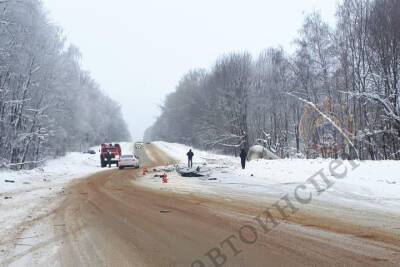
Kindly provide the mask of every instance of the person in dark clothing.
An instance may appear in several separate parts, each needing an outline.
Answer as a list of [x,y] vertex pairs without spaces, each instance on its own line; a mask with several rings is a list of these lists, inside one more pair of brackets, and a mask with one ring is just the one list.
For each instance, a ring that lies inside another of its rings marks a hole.
[[111,167],[111,163],[112,155],[111,151],[108,151],[107,155],[107,159],[109,166],[110,169]]
[[242,148],[240,153],[241,163],[242,169],[245,169],[247,154],[246,150],[243,148]]
[[190,149],[188,153],[187,152],[188,162],[188,167],[191,168],[193,164],[192,160],[194,155],[194,154],[191,149]]

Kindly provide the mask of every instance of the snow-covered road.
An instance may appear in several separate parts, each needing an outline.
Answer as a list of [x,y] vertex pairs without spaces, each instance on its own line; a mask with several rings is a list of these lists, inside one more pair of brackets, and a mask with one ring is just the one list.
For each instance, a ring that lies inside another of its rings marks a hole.
[[[153,145],[147,145],[141,156],[143,162],[150,170],[149,174],[141,176],[141,171],[112,169],[102,173],[97,155],[72,153],[61,159],[50,161],[41,169],[16,173],[8,171],[0,173],[1,194],[0,265],[11,266],[102,265],[187,266],[196,259],[206,262],[205,253],[247,224],[257,226],[254,219],[286,194],[290,194],[321,170],[325,171],[328,179],[335,182],[329,189],[317,196],[307,205],[295,204],[301,211],[283,221],[276,212],[272,214],[281,222],[270,234],[262,235],[262,228],[258,229],[260,235],[255,245],[240,244],[244,252],[236,257],[224,247],[219,246],[229,257],[228,262],[242,266],[264,266],[264,260],[276,265],[331,266],[335,264],[351,266],[396,266],[400,261],[400,244],[399,179],[395,175],[400,171],[398,162],[357,162],[357,168],[352,168],[355,162],[344,162],[348,169],[347,176],[340,178],[329,173],[330,160],[260,160],[250,162],[245,170],[241,170],[238,158],[195,150],[194,164],[210,171],[209,177],[193,178],[183,178],[173,171],[168,173],[169,182],[164,184],[155,174],[163,173],[162,168],[149,166],[174,163],[172,156],[184,166],[188,146],[158,142]],[[123,144],[123,152],[132,153],[132,144]],[[319,180],[318,186],[327,185]],[[308,184],[304,189],[314,189]],[[11,179],[15,183],[4,183]]]

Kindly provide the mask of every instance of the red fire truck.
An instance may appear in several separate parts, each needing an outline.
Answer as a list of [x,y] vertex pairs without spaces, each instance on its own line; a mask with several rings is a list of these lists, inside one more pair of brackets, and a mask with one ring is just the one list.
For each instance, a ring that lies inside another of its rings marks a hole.
[[101,167],[103,168],[110,164],[116,164],[116,166],[118,166],[118,162],[120,158],[121,154],[121,148],[119,144],[102,144],[101,146],[100,153]]

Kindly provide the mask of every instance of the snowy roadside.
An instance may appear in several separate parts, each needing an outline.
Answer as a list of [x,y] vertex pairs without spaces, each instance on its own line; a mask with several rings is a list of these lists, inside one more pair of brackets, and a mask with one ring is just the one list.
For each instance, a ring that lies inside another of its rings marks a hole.
[[[64,192],[64,186],[74,179],[80,178],[102,170],[99,165],[98,154],[94,155],[79,153],[69,153],[64,157],[47,162],[43,167],[27,171],[0,171],[0,257],[4,259],[17,255],[20,250],[31,246],[28,241],[36,242],[40,237],[36,236],[30,240],[24,240],[21,236],[24,232],[32,227],[39,218],[44,218],[48,216],[62,199]],[[41,233],[42,235],[49,234],[48,230]]]
[[[194,150],[194,167],[209,168],[213,171],[209,177],[193,178],[184,178],[175,173],[169,173],[169,184],[162,184],[159,178],[150,178],[141,180],[145,185],[162,190],[169,190],[181,193],[208,194],[224,197],[228,200],[239,199],[262,203],[270,203],[277,200],[285,194],[292,194],[299,185],[303,184],[311,177],[323,170],[328,179],[336,182],[331,188],[318,196],[308,205],[300,206],[305,210],[315,211],[340,218],[347,216],[349,220],[359,220],[375,226],[388,221],[393,221],[389,227],[400,227],[394,222],[400,218],[400,162],[394,161],[370,161],[356,162],[360,165],[353,170],[350,163],[345,161],[344,165],[348,170],[347,175],[340,180],[329,174],[329,165],[332,160],[320,159],[307,160],[303,159],[257,160],[248,162],[245,170],[240,169],[240,159],[230,156],[219,155],[203,151]],[[154,142],[155,145],[171,156],[176,158],[183,166],[187,163],[186,154],[189,149],[187,146],[162,142]],[[368,219],[374,213],[374,218]],[[323,187],[327,185],[319,183]]]
[[[26,264],[42,265],[43,264],[48,265],[41,260],[48,260],[53,255],[57,248],[35,250],[37,243],[44,243],[53,238],[53,226],[49,217],[57,207],[63,199],[65,192],[65,188],[71,181],[82,178],[107,169],[100,168],[99,154],[92,155],[74,152],[68,154],[64,157],[49,161],[42,167],[27,171],[14,171],[6,170],[0,171],[0,260],[0,264],[22,266]],[[128,143],[121,143],[122,150],[132,154],[132,144]],[[98,147],[93,148],[97,153]]]

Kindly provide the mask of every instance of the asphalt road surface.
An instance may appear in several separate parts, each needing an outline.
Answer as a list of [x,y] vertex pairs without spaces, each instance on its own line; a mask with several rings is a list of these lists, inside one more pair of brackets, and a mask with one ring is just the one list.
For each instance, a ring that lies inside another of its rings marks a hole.
[[[253,266],[400,266],[400,238],[387,233],[358,228],[353,225],[345,225],[316,216],[299,215],[291,222],[284,222],[267,234],[260,228],[255,228],[253,217],[262,210],[262,206],[249,203],[237,203],[216,197],[210,198],[200,194],[176,194],[170,191],[154,190],[142,186],[136,181],[141,175],[141,170],[130,169],[126,170],[111,169],[74,183],[69,187],[62,205],[54,212],[53,220],[55,241],[59,244],[56,261],[62,266]],[[140,156],[143,163],[149,167],[174,163],[170,157],[152,145],[146,145]]]

